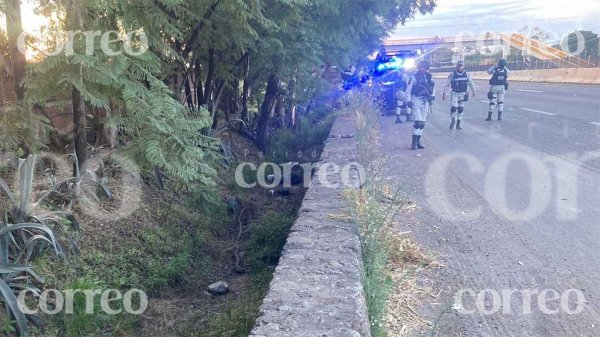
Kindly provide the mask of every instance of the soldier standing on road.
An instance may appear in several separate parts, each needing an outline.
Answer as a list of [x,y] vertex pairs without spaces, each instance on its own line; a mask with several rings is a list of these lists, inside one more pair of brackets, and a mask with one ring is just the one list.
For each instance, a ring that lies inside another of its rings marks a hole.
[[449,128],[453,130],[456,125],[456,129],[462,129],[461,125],[462,115],[463,115],[465,102],[469,100],[468,91],[467,91],[470,87],[473,98],[476,95],[473,82],[470,75],[464,70],[464,61],[457,61],[456,70],[451,73],[448,77],[447,83],[443,90],[442,100],[445,101],[448,89],[451,88],[452,90],[450,98],[451,98],[451,123]]
[[433,102],[435,98],[434,87],[432,76],[429,71],[430,67],[429,63],[425,61],[421,61],[418,65],[418,71],[409,79],[407,91],[411,93],[410,102],[407,103],[407,106],[412,109],[412,113],[415,120],[413,126],[412,140],[411,149],[413,150],[425,148],[423,147],[420,142],[425,125],[430,106]]
[[504,101],[505,91],[508,90],[508,80],[509,69],[506,67],[507,63],[506,59],[500,59],[497,66],[492,66],[486,71],[493,76],[489,79],[490,89],[488,93],[488,99],[490,100],[487,121],[491,121],[493,111],[496,105],[498,109],[498,120],[502,120],[503,105]]
[[396,110],[396,123],[402,123],[401,116],[403,114],[407,114],[407,103],[409,100],[408,96],[409,94],[407,90],[408,86],[409,77],[404,69],[399,69],[397,72],[397,78],[395,82],[395,88]]

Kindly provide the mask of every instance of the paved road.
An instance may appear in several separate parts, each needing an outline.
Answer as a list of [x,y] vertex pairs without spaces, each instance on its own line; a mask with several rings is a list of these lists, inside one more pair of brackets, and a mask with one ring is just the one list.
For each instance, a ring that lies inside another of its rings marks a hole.
[[[388,158],[388,172],[404,182],[405,193],[420,204],[420,209],[404,217],[403,222],[421,244],[438,253],[446,267],[430,272],[431,282],[443,292],[419,310],[432,321],[439,320],[434,336],[504,336],[527,337],[600,336],[600,86],[512,83],[505,99],[504,121],[487,122],[486,82],[477,82],[478,96],[470,101],[466,108],[463,130],[449,130],[449,102],[436,101],[423,137],[424,151],[409,151],[411,124],[393,124],[394,117],[382,117],[382,147]],[[463,312],[458,312],[454,296],[463,289]],[[568,306],[562,305],[558,297],[562,297]]]

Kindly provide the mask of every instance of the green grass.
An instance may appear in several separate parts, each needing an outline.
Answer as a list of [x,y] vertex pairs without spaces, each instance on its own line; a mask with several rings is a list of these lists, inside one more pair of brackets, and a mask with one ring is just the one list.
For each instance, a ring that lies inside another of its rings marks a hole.
[[281,214],[272,212],[266,214],[263,218],[258,221],[252,229],[247,249],[249,254],[250,263],[255,273],[261,270],[277,264],[286,241],[289,231],[297,216],[295,212]]
[[379,126],[379,107],[374,100],[366,95],[357,95],[350,98],[345,112],[354,116],[356,125],[356,136],[359,162],[363,165],[369,174],[362,189],[353,193],[350,199],[350,208],[359,227],[363,265],[362,275],[363,287],[365,293],[371,329],[371,336],[376,337],[386,337],[388,334],[386,330],[384,320],[387,313],[387,303],[394,284],[388,270],[391,254],[389,242],[393,229],[389,226],[393,215],[392,204],[383,204],[377,200],[377,197],[385,187],[378,175],[378,164],[383,157],[377,146],[377,141]]
[[[45,337],[70,337],[93,336],[102,336],[106,335],[107,328],[111,330],[111,335],[116,336],[125,333],[133,328],[137,321],[136,317],[125,312],[123,308],[122,302],[118,301],[111,302],[111,309],[116,310],[122,310],[120,314],[112,315],[104,312],[101,306],[100,299],[100,295],[94,295],[93,302],[86,300],[86,294],[82,292],[75,292],[73,296],[73,314],[66,313],[66,307],[58,314],[47,317],[48,325],[43,335]],[[109,288],[98,282],[83,278],[64,284],[64,290],[70,289],[83,291],[88,290],[99,290],[103,291]],[[86,313],[87,305],[91,305],[92,313]]]

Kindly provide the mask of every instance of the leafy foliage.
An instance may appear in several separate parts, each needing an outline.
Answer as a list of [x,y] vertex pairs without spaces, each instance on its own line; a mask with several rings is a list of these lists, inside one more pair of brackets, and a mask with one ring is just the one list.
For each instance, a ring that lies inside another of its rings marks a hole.
[[[577,51],[578,49],[582,50],[582,54],[577,56],[582,56],[584,57],[589,56],[596,57],[596,58],[600,57],[600,52],[599,35],[591,31],[584,30],[580,30],[568,34],[566,38],[569,51]],[[582,42],[585,44],[582,47],[577,45]],[[578,41],[578,34],[582,37]]]
[[[140,165],[149,169],[155,166],[186,182],[197,181],[207,185],[213,185],[211,177],[215,174],[212,164],[216,157],[215,152],[217,141],[203,136],[201,130],[211,126],[205,109],[199,109],[193,113],[183,106],[160,78],[163,66],[161,57],[165,58],[174,55],[163,37],[166,32],[175,37],[181,35],[170,22],[170,18],[158,8],[161,6],[177,11],[177,2],[163,2],[157,5],[142,1],[134,4],[106,1],[93,6],[77,6],[77,2],[65,1],[64,6],[81,11],[80,30],[131,31],[143,29],[149,45],[155,52],[148,51],[140,55],[133,55],[127,52],[125,38],[109,45],[116,55],[106,55],[99,39],[95,39],[91,56],[83,34],[76,34],[73,43],[74,54],[47,57],[31,67],[26,84],[29,95],[43,102],[59,92],[66,96],[72,86],[77,89],[88,107],[109,110],[116,116],[111,125],[119,128],[123,136],[121,141],[127,145],[127,152],[139,161]],[[130,16],[134,9],[150,13],[149,21]],[[56,25],[67,28],[66,23],[59,21]],[[123,20],[115,23],[115,17]],[[148,25],[139,26],[140,22]]]
[[276,264],[287,239],[288,233],[296,217],[295,213],[284,216],[268,212],[252,230],[248,249],[252,266],[255,272],[263,268]]

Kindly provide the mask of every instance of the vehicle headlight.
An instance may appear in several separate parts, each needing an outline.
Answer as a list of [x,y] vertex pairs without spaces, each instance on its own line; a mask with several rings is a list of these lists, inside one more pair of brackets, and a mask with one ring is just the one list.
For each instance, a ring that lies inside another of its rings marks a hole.
[[413,59],[406,59],[404,62],[404,68],[408,69],[415,68],[415,60]]

